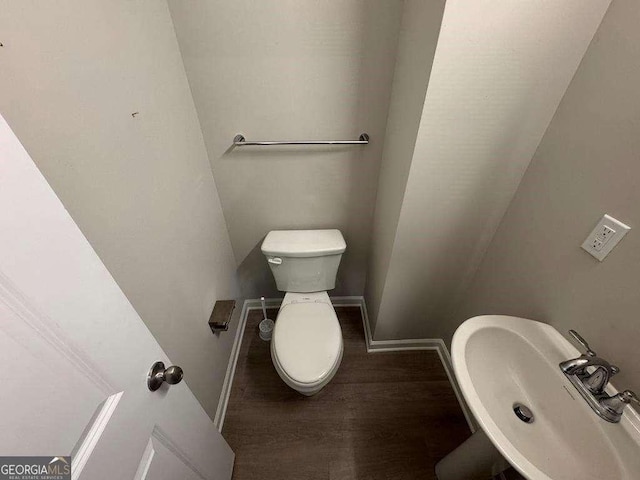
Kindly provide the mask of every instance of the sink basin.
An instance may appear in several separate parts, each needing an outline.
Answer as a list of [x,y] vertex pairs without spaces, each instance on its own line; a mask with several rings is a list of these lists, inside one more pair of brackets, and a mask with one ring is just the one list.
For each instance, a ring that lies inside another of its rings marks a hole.
[[[628,406],[620,423],[609,423],[598,417],[557,366],[562,361],[579,356],[580,352],[553,327],[539,322],[510,316],[481,316],[467,320],[457,329],[452,342],[452,360],[455,373],[464,397],[482,430],[504,458],[523,475],[531,480],[590,479],[640,479],[640,417]],[[533,415],[533,421],[527,424],[513,412],[516,404],[525,405]],[[610,385],[607,391],[610,395],[616,392]]]

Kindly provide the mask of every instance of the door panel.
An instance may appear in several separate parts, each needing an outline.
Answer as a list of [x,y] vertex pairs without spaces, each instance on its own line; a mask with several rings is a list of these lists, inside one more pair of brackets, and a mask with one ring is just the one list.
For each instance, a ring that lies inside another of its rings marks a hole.
[[194,480],[206,480],[207,477],[200,472],[196,466],[192,464],[185,454],[166,434],[156,427],[153,431],[146,448],[136,475],[136,480],[152,479],[155,480],[171,480],[175,479]]
[[64,341],[47,328],[46,324],[10,293],[6,287],[8,280],[0,278],[0,350],[3,360],[3,381],[12,386],[11,395],[3,395],[0,400],[0,408],[11,415],[0,415],[0,432],[18,432],[15,437],[0,436],[0,451],[4,455],[18,455],[28,447],[35,454],[53,451],[70,452],[79,442],[100,406],[110,394],[106,390],[107,383],[101,384],[95,380],[99,372],[91,372],[86,364],[80,361],[65,345]]
[[224,480],[231,478],[233,453],[189,389],[186,381],[151,392],[146,385],[146,374],[154,362],[171,363],[34,164],[4,120],[0,116],[0,360],[3,365],[3,393],[0,398],[0,455],[72,455],[72,478],[91,479],[131,479],[137,476],[157,480],[184,478]]

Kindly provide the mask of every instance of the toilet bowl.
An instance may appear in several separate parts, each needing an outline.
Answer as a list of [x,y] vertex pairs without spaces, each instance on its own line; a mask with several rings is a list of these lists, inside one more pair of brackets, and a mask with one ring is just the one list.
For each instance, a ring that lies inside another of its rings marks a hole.
[[342,334],[339,322],[327,292],[310,293],[297,293],[287,292],[277,317],[271,343],[271,355],[274,366],[281,379],[290,387],[302,394],[309,396],[316,394],[333,378],[341,363],[343,352]]
[[333,378],[341,363],[343,351],[342,333],[338,319],[327,292],[334,288],[338,267],[346,245],[340,230],[291,230],[287,231],[272,231],[265,237],[261,249],[275,278],[278,290],[286,292],[277,316],[271,342],[271,355],[274,366],[281,379],[291,388],[307,396],[316,394]]

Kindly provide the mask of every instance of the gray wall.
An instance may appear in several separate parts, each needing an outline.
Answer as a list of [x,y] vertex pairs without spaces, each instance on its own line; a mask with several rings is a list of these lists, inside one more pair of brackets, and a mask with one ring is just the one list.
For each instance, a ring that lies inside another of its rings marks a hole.
[[[640,292],[640,43],[640,10],[635,0],[614,0],[546,133],[456,318],[458,323],[471,316],[492,313],[511,314],[548,322],[565,334],[569,328],[574,328],[587,338],[598,353],[621,367],[622,371],[613,383],[619,387],[640,389]],[[608,213],[630,225],[633,229],[601,264],[579,247],[603,213]]]
[[173,361],[184,368],[187,382],[209,415],[214,416],[226,368],[234,331],[215,338],[206,325],[215,299],[237,296],[233,255],[189,87],[166,3],[153,0],[127,1],[99,0],[81,1],[60,0],[54,3],[31,1],[2,1],[0,18],[2,74],[0,78],[0,111],[155,337]]
[[495,3],[489,0],[464,0],[446,4],[412,159],[383,288],[375,319],[374,339],[423,338],[447,338],[455,327],[452,316],[517,188],[520,181],[539,143],[609,4],[609,0],[599,0],[586,3],[580,0],[534,4],[528,0]]
[[404,4],[390,104],[378,183],[365,294],[369,316],[374,330],[389,265],[405,190],[418,133],[418,129],[445,5],[445,0],[406,0]]
[[[345,236],[347,245],[334,295],[363,295],[379,164],[383,142],[403,2],[399,0],[306,0],[288,1],[274,0],[248,1],[197,0],[189,2],[170,0],[169,5],[225,215],[239,271],[244,297],[280,296],[259,247],[267,231],[276,229],[339,228]],[[371,144],[365,147],[285,147],[230,149],[234,135],[240,131],[249,139],[341,139],[356,138],[365,131],[371,135]]]

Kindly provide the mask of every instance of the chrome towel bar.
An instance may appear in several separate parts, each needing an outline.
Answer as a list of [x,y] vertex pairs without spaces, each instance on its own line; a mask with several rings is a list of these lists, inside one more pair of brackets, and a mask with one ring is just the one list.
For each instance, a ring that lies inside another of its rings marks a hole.
[[358,140],[314,140],[292,141],[247,141],[242,134],[238,134],[234,137],[233,146],[266,146],[289,145],[365,145],[369,143],[369,135],[366,133],[362,133]]

